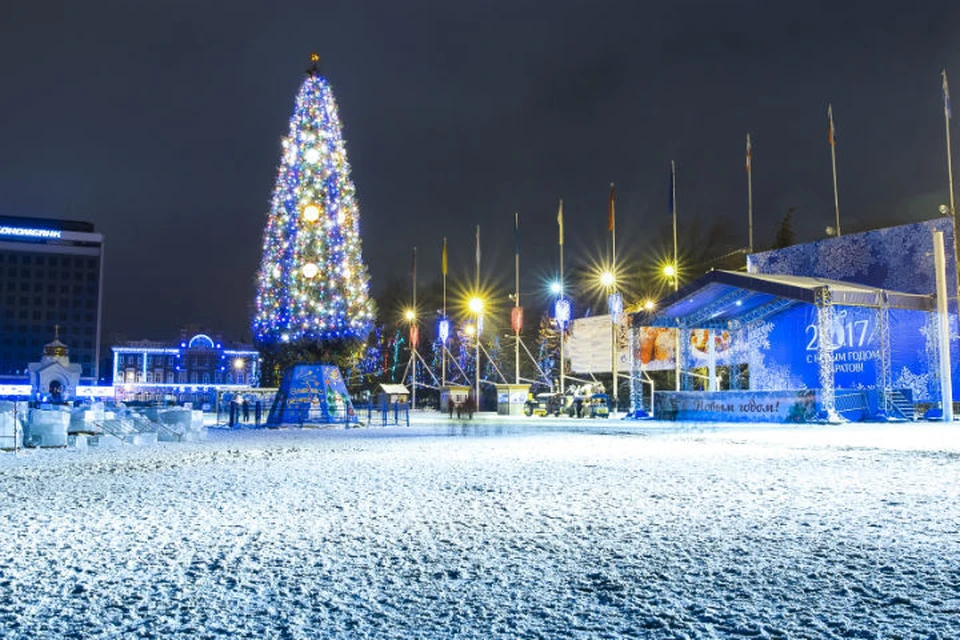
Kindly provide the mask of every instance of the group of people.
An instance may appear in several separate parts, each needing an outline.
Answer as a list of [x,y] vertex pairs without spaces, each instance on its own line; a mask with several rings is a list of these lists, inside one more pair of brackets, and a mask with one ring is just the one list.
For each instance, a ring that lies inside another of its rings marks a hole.
[[476,410],[476,403],[472,395],[468,395],[466,399],[461,403],[455,402],[451,396],[448,400],[447,407],[450,419],[452,419],[455,411],[457,419],[462,419],[465,413],[468,419],[472,419],[473,415]]

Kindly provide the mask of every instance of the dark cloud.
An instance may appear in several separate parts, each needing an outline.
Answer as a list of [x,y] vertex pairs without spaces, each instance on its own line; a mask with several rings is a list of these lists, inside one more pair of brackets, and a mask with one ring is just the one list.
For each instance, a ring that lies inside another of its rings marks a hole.
[[678,160],[680,217],[687,227],[724,216],[741,242],[746,240],[743,144],[748,129],[754,137],[757,238],[768,244],[787,207],[796,207],[800,238],[818,237],[834,217],[824,107],[832,100],[837,118],[841,214],[850,225],[928,218],[947,194],[938,72],[943,65],[960,73],[956,3],[938,0],[920,3],[705,1],[670,2],[300,2],[194,2],[132,3],[118,2],[7,3],[0,10],[0,82],[0,214],[84,218],[107,234],[106,327],[133,336],[168,336],[184,323],[199,322],[238,338],[244,334],[267,205],[292,102],[310,51],[318,50],[337,94],[361,203],[364,249],[377,291],[408,264],[411,246],[420,245],[423,279],[444,235],[450,238],[452,273],[469,271],[473,225],[483,225],[485,266],[509,280],[513,211],[521,211],[527,290],[554,267],[556,198],[564,197],[571,262],[585,258],[603,244],[608,182],[618,183],[618,236],[636,259],[658,250],[658,233],[669,221],[666,198],[669,161]]

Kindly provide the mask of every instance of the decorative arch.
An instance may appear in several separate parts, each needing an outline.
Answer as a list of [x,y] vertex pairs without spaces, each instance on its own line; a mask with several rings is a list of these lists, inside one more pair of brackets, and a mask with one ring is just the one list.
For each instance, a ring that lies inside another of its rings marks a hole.
[[196,348],[215,349],[215,342],[206,334],[197,334],[192,337],[188,343],[188,348],[192,349]]

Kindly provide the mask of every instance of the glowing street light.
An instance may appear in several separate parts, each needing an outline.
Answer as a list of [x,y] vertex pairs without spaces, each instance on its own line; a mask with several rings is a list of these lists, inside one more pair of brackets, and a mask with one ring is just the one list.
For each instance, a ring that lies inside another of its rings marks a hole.
[[608,271],[603,271],[600,276],[600,282],[602,286],[606,289],[611,289],[615,286],[616,282],[615,276],[612,272]]
[[416,320],[416,312],[412,309],[407,309],[404,313],[404,317],[406,321],[411,323]]
[[470,311],[475,314],[481,314],[484,308],[484,304],[482,299],[476,296],[469,299],[468,306]]
[[662,268],[662,272],[664,276],[672,281],[674,287],[674,291],[678,290],[678,269],[676,264],[672,263],[666,263]]
[[551,293],[555,295],[561,295],[563,292],[563,287],[562,283],[558,281],[555,281],[551,283],[549,288]]
[[652,299],[648,299],[644,301],[643,306],[644,310],[649,312],[656,308],[656,303]]
[[236,379],[236,383],[240,384],[242,373],[245,367],[245,360],[241,357],[236,357],[232,362],[232,366],[235,372]]

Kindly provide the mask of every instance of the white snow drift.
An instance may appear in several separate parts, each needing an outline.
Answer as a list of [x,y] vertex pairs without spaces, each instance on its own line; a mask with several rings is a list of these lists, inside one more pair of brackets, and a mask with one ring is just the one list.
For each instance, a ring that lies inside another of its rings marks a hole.
[[926,425],[661,430],[613,422],[566,429],[558,423],[530,420],[523,423],[419,426],[411,428],[211,433],[210,441],[107,450],[45,450],[0,454],[0,638],[249,637],[265,638],[556,637],[863,637],[960,637],[960,427]]

